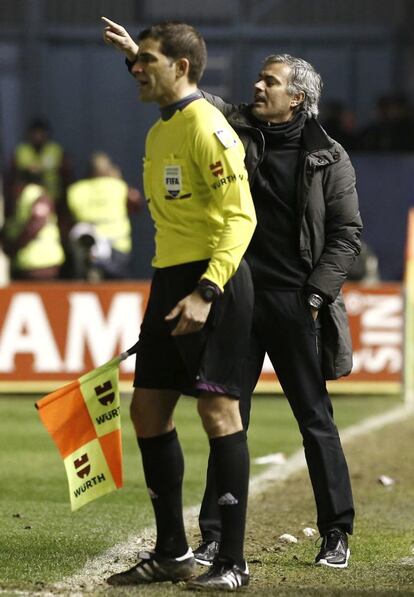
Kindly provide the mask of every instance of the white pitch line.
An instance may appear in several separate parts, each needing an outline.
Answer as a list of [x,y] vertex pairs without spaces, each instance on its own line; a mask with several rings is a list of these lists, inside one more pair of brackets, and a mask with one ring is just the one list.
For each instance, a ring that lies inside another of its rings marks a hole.
[[[113,574],[133,565],[137,559],[138,552],[155,541],[155,527],[148,527],[139,532],[139,537],[131,535],[126,541],[115,545],[99,556],[87,561],[84,567],[77,573],[53,585],[53,589],[70,591],[71,597],[77,597],[100,586],[107,586],[104,579]],[[250,482],[249,497],[253,498],[264,491],[271,485],[285,480],[306,467],[306,463],[302,447],[286,460],[285,464],[275,464],[268,467],[264,472],[253,477]],[[379,415],[373,416],[345,429],[340,432],[342,444],[392,423],[398,422],[414,414],[414,406],[404,405]],[[186,527],[196,527],[200,505],[185,508],[184,514]]]
[[[306,468],[306,463],[303,449],[301,448],[286,460],[284,465],[277,464],[266,467],[265,471],[251,479],[249,489],[249,497],[253,497],[258,494],[266,490],[268,485],[277,482],[283,481],[300,470]],[[369,432],[379,429],[389,424],[395,423],[414,414],[414,406],[404,404],[401,406],[381,414],[373,416],[347,428],[340,430],[341,443],[344,445],[351,440],[364,435]]]

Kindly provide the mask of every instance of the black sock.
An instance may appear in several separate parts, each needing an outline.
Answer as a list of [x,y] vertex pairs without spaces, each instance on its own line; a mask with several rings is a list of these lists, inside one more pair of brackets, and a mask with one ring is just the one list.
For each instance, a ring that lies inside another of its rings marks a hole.
[[138,443],[140,448],[147,487],[152,503],[155,515],[157,531],[157,540],[155,550],[158,554],[171,557],[180,557],[189,549],[184,528],[182,505],[182,485],[184,470],[184,460],[176,430],[174,430],[156,437],[146,438],[138,438]]
[[243,552],[248,490],[249,472],[249,456],[245,431],[240,431],[230,435],[210,439],[211,455],[215,470],[222,531],[219,552],[219,557],[227,559],[240,566],[244,564]]

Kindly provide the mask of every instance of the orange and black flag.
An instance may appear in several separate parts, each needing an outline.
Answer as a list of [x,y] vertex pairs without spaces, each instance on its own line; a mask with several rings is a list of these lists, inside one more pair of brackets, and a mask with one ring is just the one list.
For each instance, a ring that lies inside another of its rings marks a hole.
[[94,370],[84,375],[77,380],[47,395],[35,404],[43,423],[53,439],[64,461],[69,487],[71,507],[73,511],[89,502],[122,486],[123,482],[120,401],[118,385],[119,363],[131,353],[126,352]]

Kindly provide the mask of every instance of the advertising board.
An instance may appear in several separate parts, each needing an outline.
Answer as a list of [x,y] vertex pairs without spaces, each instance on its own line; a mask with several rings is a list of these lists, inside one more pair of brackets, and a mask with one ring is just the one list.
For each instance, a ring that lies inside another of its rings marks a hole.
[[[70,381],[105,362],[134,344],[137,339],[149,291],[149,282],[132,282],[89,284],[81,283],[13,284],[0,290],[0,392],[6,389],[34,391],[48,391],[65,382]],[[394,387],[401,383],[403,362],[403,300],[401,284],[381,284],[373,286],[345,285],[344,295],[350,322],[354,353],[354,367],[351,375],[338,382],[345,385],[353,382],[390,384]],[[135,358],[131,357],[121,364],[120,379],[129,387],[133,376]],[[266,357],[260,382],[276,382],[270,361]]]

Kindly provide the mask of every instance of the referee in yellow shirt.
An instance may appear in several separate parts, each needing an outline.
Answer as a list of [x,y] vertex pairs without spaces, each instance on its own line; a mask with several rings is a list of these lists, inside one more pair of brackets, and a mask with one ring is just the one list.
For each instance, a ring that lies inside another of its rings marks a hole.
[[[239,139],[222,114],[203,99],[197,87],[206,63],[206,47],[203,39],[193,27],[182,23],[165,23],[143,30],[129,53],[131,39],[123,27],[105,18],[104,40],[124,51],[130,60],[130,69],[138,84],[140,100],[160,105],[161,117],[148,132],[144,162],[144,190],[155,227],[156,252],[152,263],[155,269],[150,295],[139,338],[131,413],[137,436],[148,490],[154,509],[157,531],[156,550],[127,571],[112,575],[108,580],[111,585],[145,584],[154,582],[188,580],[187,587],[195,589],[235,590],[248,584],[249,574],[243,551],[249,469],[249,456],[238,405],[243,364],[250,330],[253,301],[253,290],[249,270],[242,258],[254,231],[256,219],[244,163],[244,149]],[[219,552],[209,572],[195,578],[195,561],[184,531],[181,494],[184,462],[173,418],[175,405],[182,393],[197,397],[198,411],[209,440],[218,491],[222,533]]]

